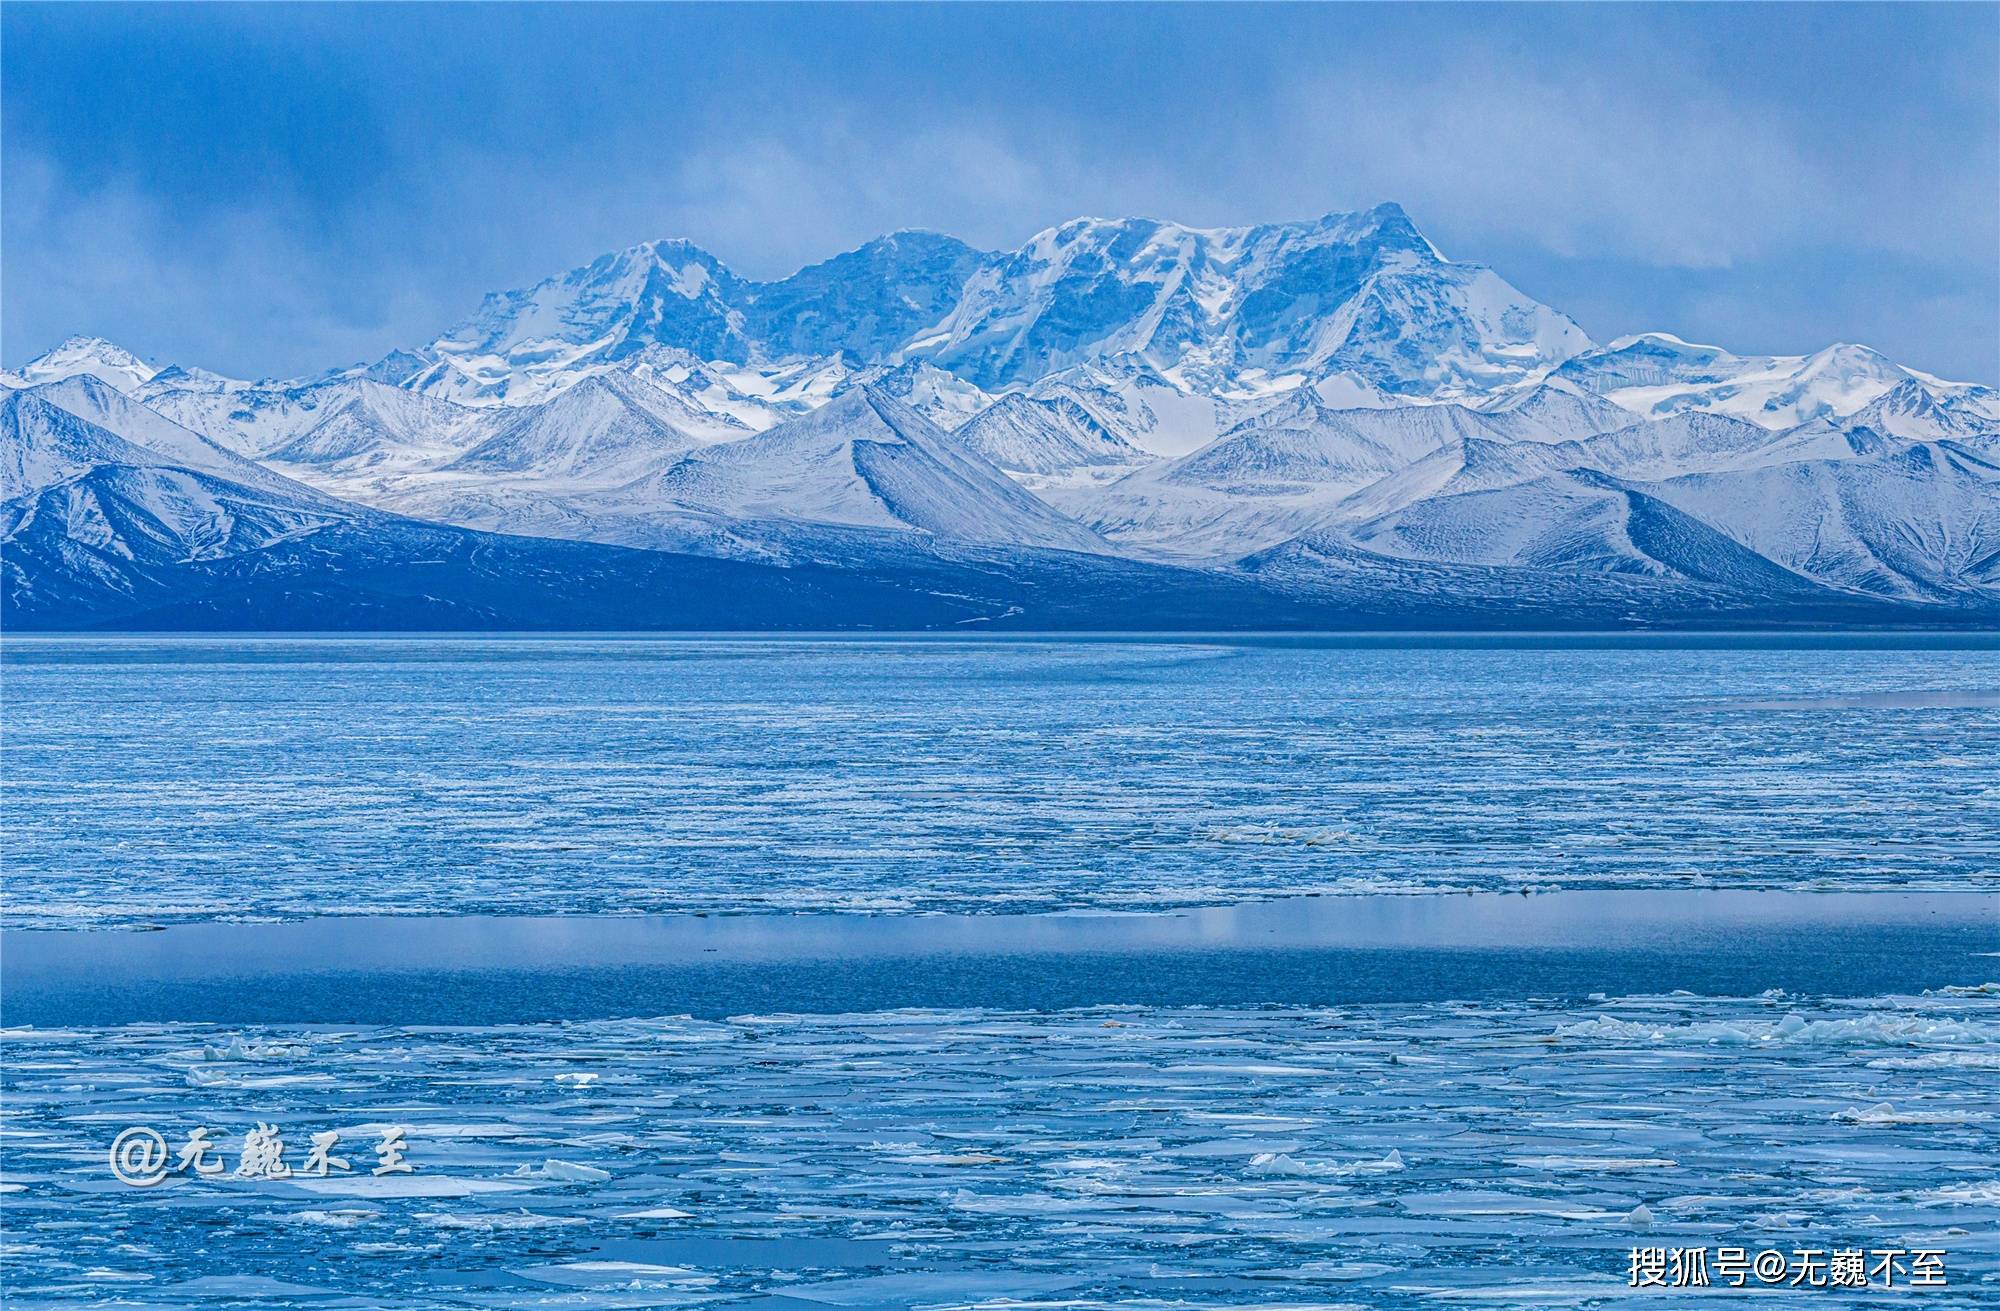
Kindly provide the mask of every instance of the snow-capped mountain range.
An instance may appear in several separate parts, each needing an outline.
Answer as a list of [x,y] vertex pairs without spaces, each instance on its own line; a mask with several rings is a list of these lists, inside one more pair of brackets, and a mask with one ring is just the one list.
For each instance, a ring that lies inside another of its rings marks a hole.
[[1393,204],[1309,222],[1212,231],[1147,220],[1077,220],[1041,233],[1017,251],[984,252],[938,233],[898,232],[774,282],[747,280],[687,241],[648,242],[486,302],[434,341],[310,379],[248,382],[183,364],[160,369],[101,339],[73,338],[1,377],[7,410],[0,476],[7,596],[18,618],[66,586],[20,564],[27,535],[117,596],[119,570],[254,554],[324,532],[407,534],[407,523],[795,567],[875,568],[972,550],[1021,563],[1062,552],[1068,572],[1146,567],[1323,597],[1410,589],[1477,608],[1482,594],[1586,596],[1633,617],[1742,603],[1782,611],[1886,603],[1923,617],[2000,610],[2000,394],[1933,377],[1849,344],[1798,357],[1748,357],[1654,333],[1597,345],[1572,321],[1480,266],[1447,260]]

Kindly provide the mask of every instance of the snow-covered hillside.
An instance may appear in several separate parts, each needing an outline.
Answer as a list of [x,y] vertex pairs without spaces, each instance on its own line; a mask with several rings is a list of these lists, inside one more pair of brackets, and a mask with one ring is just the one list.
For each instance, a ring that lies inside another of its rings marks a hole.
[[66,379],[0,395],[0,496],[11,497],[104,464],[188,470],[288,496],[308,490],[274,471],[177,424],[87,372]]
[[1148,455],[1115,433],[1081,400],[1059,393],[1042,399],[1015,391],[965,421],[954,433],[956,439],[1008,472],[1020,475],[1058,475],[1080,470],[1124,467],[1147,462]]
[[[1587,597],[1700,596],[1807,609],[1847,596],[1939,609],[2000,608],[1995,468],[2000,466],[2000,392],[1933,377],[1851,344],[1798,356],[1751,356],[1650,332],[1596,347],[1569,318],[1526,297],[1486,267],[1447,260],[1396,205],[1302,222],[1208,230],[1148,219],[1078,219],[1040,232],[1015,251],[982,251],[938,233],[897,232],[773,282],[746,279],[688,241],[649,241],[485,303],[431,342],[304,380],[232,380],[184,360],[160,368],[101,338],[74,337],[7,374],[0,471],[15,527],[32,522],[44,559],[60,522],[103,561],[122,549],[193,553],[199,540],[258,550],[371,510],[483,531],[848,569],[906,567],[917,550],[1075,553],[1316,587],[1420,588],[1431,605],[1455,588]],[[981,568],[1027,567],[1003,553]]]
[[637,486],[620,490],[619,499],[700,514],[729,523],[798,522],[927,534],[956,541],[1096,552],[1107,548],[1092,532],[1012,482],[1001,469],[903,403],[870,387],[846,392],[817,411],[753,438],[699,450]]
[[497,429],[445,467],[447,472],[493,472],[563,484],[585,479],[606,482],[629,481],[704,444],[749,435],[743,423],[694,408],[679,397],[632,374],[613,372],[597,375],[543,403],[506,412]]

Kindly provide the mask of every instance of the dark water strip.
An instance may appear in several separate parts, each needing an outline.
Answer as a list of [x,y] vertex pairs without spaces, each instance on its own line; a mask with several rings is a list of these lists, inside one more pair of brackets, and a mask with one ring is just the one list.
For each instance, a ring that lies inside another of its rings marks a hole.
[[1054,1008],[1106,1004],[1187,1005],[1320,1004],[1685,991],[1740,996],[1774,988],[1815,995],[1877,995],[2000,977],[2000,895],[1577,890],[1543,895],[1321,897],[1156,915],[603,917],[329,917],[292,923],[186,925],[148,933],[14,931],[0,934],[0,1020],[14,1026],[147,1021],[474,1024],[686,1013],[711,1018],[752,1011],[836,1012],[908,1007]]

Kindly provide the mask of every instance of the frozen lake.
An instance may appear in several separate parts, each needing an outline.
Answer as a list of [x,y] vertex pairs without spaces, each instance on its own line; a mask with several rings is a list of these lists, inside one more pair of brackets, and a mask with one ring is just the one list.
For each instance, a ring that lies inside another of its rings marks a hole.
[[[1924,1307],[1990,1306],[2000,1290],[2000,665],[1991,640],[1958,638],[1141,641],[55,640],[8,643],[0,1178],[8,1307],[595,1308],[1380,1308],[1658,1306],[1626,1285],[1632,1247],[1943,1251],[1949,1287],[1921,1292]],[[112,1175],[107,1149],[128,1128],[152,1128],[176,1150],[205,1127],[225,1172],[132,1188]],[[289,1178],[237,1176],[258,1125],[280,1138]],[[1856,1305],[1861,1294],[1764,1287],[1760,1306]],[[377,1145],[395,1128],[413,1172],[376,1176]],[[330,1133],[344,1168],[305,1173],[312,1135]]]
[[[2000,1271],[2000,987],[1860,998],[1675,995],[1314,1007],[1108,1007],[1046,1011],[939,1009],[474,1026],[124,1025],[10,1031],[0,1168],[6,1199],[9,1305],[620,1308],[722,1303],[771,1311],[840,1307],[1230,1308],[1659,1305],[1625,1288],[1633,1246],[1941,1250],[1950,1287],[1917,1298],[1921,1306],[1991,1306]],[[208,1126],[229,1173],[133,1189],[112,1178],[104,1152],[123,1127],[153,1127],[178,1150],[194,1126]],[[234,1178],[245,1134],[263,1123],[282,1134],[292,1178]],[[333,1131],[349,1170],[301,1176],[309,1135]],[[1852,1293],[1767,1289],[1760,1306],[1856,1306]],[[376,1176],[374,1145],[400,1126],[412,1174]]]
[[2000,638],[1929,638],[1008,640],[10,639],[6,646],[8,925],[44,928],[396,913],[1147,910],[1329,892],[1586,887],[1989,889],[2000,849]]

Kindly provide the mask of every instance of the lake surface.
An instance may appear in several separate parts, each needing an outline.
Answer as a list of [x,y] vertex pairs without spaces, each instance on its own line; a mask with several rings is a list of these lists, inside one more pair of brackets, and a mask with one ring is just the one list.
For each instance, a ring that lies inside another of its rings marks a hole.
[[[993,1309],[1656,1307],[1627,1284],[1633,1247],[1942,1251],[1947,1288],[1868,1295],[1885,1305],[1988,1307],[2000,1296],[2000,665],[1993,638],[919,640],[49,639],[5,644],[4,930],[0,930],[0,1250],[8,1307]],[[205,1128],[223,1172],[120,1183],[107,1154],[125,1129],[152,1129],[175,1151]],[[1753,1284],[1762,1307],[1860,1306],[1863,1294]],[[281,1143],[287,1178],[239,1173],[260,1125]],[[338,1167],[306,1173],[310,1140],[330,1132]],[[372,1172],[393,1129],[412,1172]]]
[[[1244,1308],[1624,1305],[1634,1246],[1940,1250],[1950,1285],[1891,1305],[1990,1307],[2000,1268],[2000,984],[1989,990],[1864,998],[1662,996],[1318,1007],[1097,1008],[1048,1012],[942,1009],[450,1027],[138,1025],[10,1031],[1,1151],[10,1306],[671,1307],[704,1303],[794,1311],[836,1307]],[[154,1128],[178,1150],[194,1126],[208,1127],[229,1171],[134,1189],[113,1179],[104,1153],[124,1127]],[[284,1135],[292,1178],[235,1178],[244,1135],[261,1123]],[[301,1176],[309,1134],[329,1132],[349,1169]],[[1759,1306],[1859,1306],[1838,1291],[1775,1288]],[[399,1126],[413,1173],[375,1176],[376,1145]]]
[[1581,887],[1991,889],[2000,837],[2000,657],[1991,637],[1896,639],[1180,639],[1163,641],[287,639],[12,639],[5,646],[7,925],[60,928],[341,914],[1156,909],[1315,893]]
[[269,924],[188,924],[147,933],[12,930],[0,935],[6,1020],[35,1026],[161,1022],[474,1025],[686,1014],[715,1021],[752,1010],[816,1013],[939,1007],[1058,1010],[1092,1006],[1296,1005],[1563,998],[1684,991],[1719,996],[1788,992],[1827,995],[1914,993],[2000,972],[2000,894],[1626,889],[1529,895],[1325,896],[1149,915],[337,917]]

